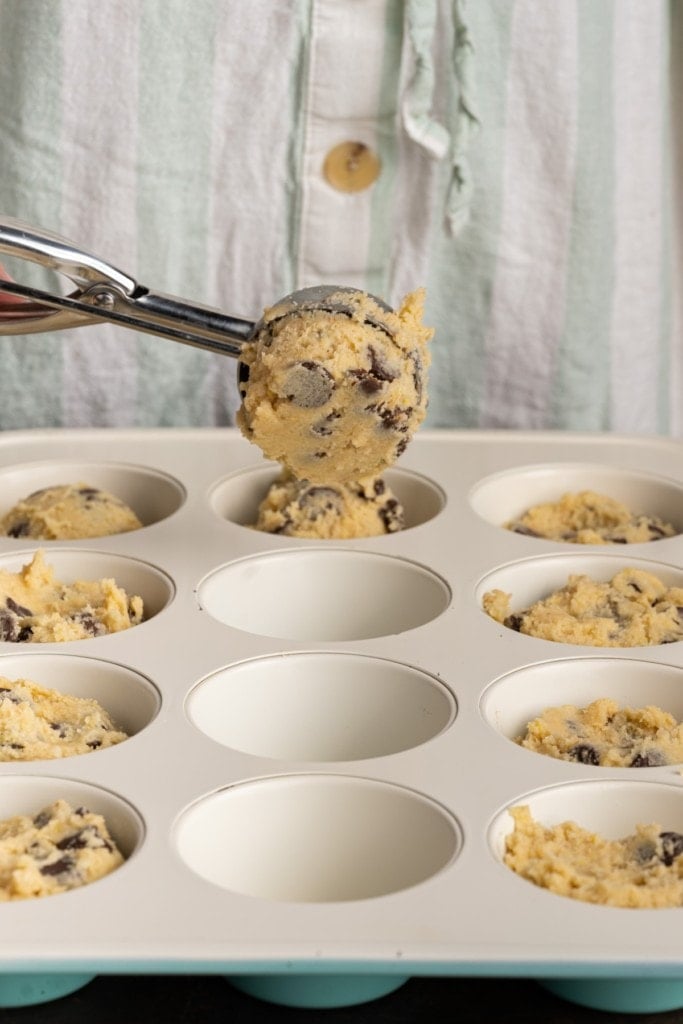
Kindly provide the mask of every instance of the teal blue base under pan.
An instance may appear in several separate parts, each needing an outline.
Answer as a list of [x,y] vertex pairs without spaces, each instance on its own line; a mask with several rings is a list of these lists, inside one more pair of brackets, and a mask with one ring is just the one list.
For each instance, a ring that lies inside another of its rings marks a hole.
[[631,980],[623,978],[609,979],[594,978],[596,979],[546,979],[539,981],[542,986],[557,996],[582,1006],[603,1011],[625,1013],[652,1013],[669,1011],[683,1007],[683,981],[660,979]]
[[389,994],[405,984],[409,977],[395,974],[390,975],[326,974],[322,973],[307,975],[274,974],[226,975],[226,980],[237,989],[247,994],[271,1003],[298,1008],[338,1008],[365,1003]]
[[96,975],[90,974],[15,973],[17,974],[0,974],[0,1008],[8,1008],[34,1005],[54,1000],[71,994],[89,983]]

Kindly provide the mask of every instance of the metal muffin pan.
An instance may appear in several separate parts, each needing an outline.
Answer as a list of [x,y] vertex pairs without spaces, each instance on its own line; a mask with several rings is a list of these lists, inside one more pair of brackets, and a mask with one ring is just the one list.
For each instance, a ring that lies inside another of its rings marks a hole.
[[609,835],[661,813],[664,827],[683,831],[682,768],[607,769],[546,759],[511,742],[518,726],[553,702],[584,701],[605,695],[660,703],[680,717],[683,706],[683,644],[615,650],[569,646],[524,636],[495,623],[480,608],[485,588],[507,584],[520,601],[543,594],[577,570],[604,578],[634,561],[677,583],[683,571],[683,535],[639,545],[586,548],[510,533],[501,524],[531,504],[583,488],[600,490],[683,528],[683,443],[669,439],[539,432],[421,431],[386,478],[406,508],[407,529],[378,538],[320,542],[260,533],[247,526],[277,469],[234,429],[14,431],[0,435],[0,516],[19,498],[48,484],[83,481],[112,490],[130,503],[146,525],[140,531],[94,540],[40,542],[0,537],[0,567],[17,570],[40,546],[63,580],[107,574],[145,596],[150,615],[125,633],[62,644],[0,644],[0,675],[22,675],[71,692],[96,696],[132,734],[119,746],[57,761],[0,764],[0,815],[34,811],[61,794],[106,813],[128,859],[121,868],[96,883],[61,895],[0,905],[0,1006],[39,1002],[74,990],[98,973],[216,973],[267,1001],[299,1006],[340,1006],[378,997],[414,975],[533,977],[569,998],[605,1009],[683,1007],[682,910],[626,910],[585,904],[548,893],[519,878],[501,862],[510,805],[528,801],[542,821],[571,817]]

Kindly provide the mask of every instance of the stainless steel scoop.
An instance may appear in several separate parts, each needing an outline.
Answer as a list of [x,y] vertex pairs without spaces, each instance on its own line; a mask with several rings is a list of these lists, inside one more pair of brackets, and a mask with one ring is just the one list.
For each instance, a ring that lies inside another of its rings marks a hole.
[[[13,219],[3,218],[0,222],[0,254],[25,259],[60,273],[77,286],[75,290],[62,295],[0,278],[0,335],[40,333],[88,325],[105,321],[239,359],[244,343],[259,333],[265,322],[237,318],[212,308],[151,290],[98,256],[84,251],[64,238]],[[359,290],[343,286],[322,285],[299,290],[272,304],[283,317],[299,310],[320,310],[350,316],[354,310],[344,297]],[[394,332],[379,316],[365,321],[392,337]],[[248,375],[247,367],[239,363],[238,379],[243,386]],[[391,312],[391,308],[371,295],[379,309]]]

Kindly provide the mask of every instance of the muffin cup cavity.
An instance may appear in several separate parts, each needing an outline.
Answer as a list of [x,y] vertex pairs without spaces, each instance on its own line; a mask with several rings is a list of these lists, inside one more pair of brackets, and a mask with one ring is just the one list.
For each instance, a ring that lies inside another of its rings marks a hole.
[[[482,715],[492,728],[511,742],[523,734],[528,723],[541,715],[546,708],[567,705],[583,707],[600,698],[608,698],[623,706],[638,708],[654,705],[669,713],[679,722],[683,721],[683,667],[618,657],[587,657],[547,661],[522,667],[495,680],[484,692],[480,705]],[[578,764],[572,763],[571,768],[576,769]]]
[[307,774],[278,776],[242,783],[203,798],[183,812],[174,828],[174,840],[180,857],[192,871],[219,888],[265,900],[310,903],[332,903],[368,899],[411,888],[439,873],[456,857],[462,843],[458,824],[442,807],[419,794],[395,785],[359,777]]
[[94,699],[110,714],[116,725],[130,737],[143,730],[155,718],[160,706],[160,694],[151,681],[130,668],[111,662],[87,657],[48,653],[34,654],[0,655],[0,676],[10,679],[26,679],[48,689],[76,697]]
[[0,556],[0,571],[14,574],[19,572],[34,559],[37,551],[41,551],[46,565],[53,570],[56,580],[67,586],[79,580],[89,582],[113,578],[117,586],[123,589],[129,598],[139,596],[143,603],[143,624],[164,609],[171,601],[175,592],[173,581],[162,571],[153,565],[128,556],[89,550],[40,548]]
[[[178,480],[154,468],[122,463],[52,460],[0,468],[0,493],[2,497],[0,508],[0,518],[19,502],[39,490],[60,485],[84,483],[115,495],[135,512],[144,526],[152,525],[170,516],[180,508],[185,499],[185,490]],[[64,541],[45,540],[47,544],[64,543]],[[22,542],[20,538],[13,543]]]
[[[683,530],[683,484],[656,475],[622,469],[611,465],[586,463],[556,463],[528,465],[493,474],[477,483],[471,490],[469,496],[470,505],[481,518],[495,526],[504,527],[506,523],[517,518],[534,505],[558,501],[564,494],[589,490],[614,499],[624,504],[634,513],[657,517],[671,524],[679,535]],[[543,538],[525,537],[524,542],[537,542]]]
[[427,568],[408,560],[372,553],[335,549],[310,548],[288,551],[269,552],[246,558],[217,568],[200,582],[197,593],[200,606],[218,621],[243,631],[282,639],[326,642],[367,639],[406,631],[431,621],[444,611],[450,600],[450,591],[445,581]]
[[[74,807],[82,806],[104,817],[111,835],[124,858],[124,864],[141,845],[144,835],[144,824],[138,813],[130,804],[115,793],[92,784],[69,778],[28,775],[2,774],[0,776],[0,821],[19,815],[34,815],[56,800],[64,799]],[[90,884],[95,885],[104,883],[117,873],[113,873]],[[32,900],[18,901],[17,906],[25,906],[36,902]],[[43,897],[46,904],[56,897]],[[58,895],[68,896],[69,892]]]
[[[281,469],[277,464],[240,471],[218,482],[212,489],[209,496],[210,505],[219,517],[239,525],[250,527],[254,525],[257,519],[259,505],[278,476]],[[405,522],[403,531],[424,524],[438,515],[446,505],[446,498],[442,489],[435,483],[421,474],[407,470],[393,468],[383,473],[382,478],[404,508]]]
[[197,684],[189,696],[185,707],[189,718],[207,736],[228,747],[259,756],[300,761],[349,761],[392,754],[420,745],[446,729],[455,716],[455,702],[449,690],[437,679],[409,666],[377,658],[341,653],[300,653],[249,660],[218,671]]

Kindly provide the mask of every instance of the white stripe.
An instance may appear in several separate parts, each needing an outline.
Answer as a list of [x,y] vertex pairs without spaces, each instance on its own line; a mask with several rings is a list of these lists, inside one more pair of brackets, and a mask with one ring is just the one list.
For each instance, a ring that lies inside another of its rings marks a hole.
[[666,55],[663,51],[662,5],[638,0],[621,0],[614,8],[615,184],[615,281],[611,344],[612,356],[612,424],[614,429],[629,432],[657,432],[657,400],[659,387],[662,292],[662,143],[664,136],[662,117],[662,68],[666,66]]
[[541,5],[535,0],[517,0],[512,16],[503,169],[501,230],[490,320],[486,341],[487,369],[480,422],[481,427],[539,428],[547,425],[545,419],[551,387],[555,354],[563,328],[566,266],[569,241],[576,152],[577,82],[577,13],[574,1]]
[[[137,19],[129,5],[118,0],[101,0],[96,4],[62,3],[63,74],[62,149],[65,155],[62,176],[62,234],[135,277],[136,229],[135,211],[137,99]],[[135,335],[125,329],[108,325],[82,327],[64,335],[64,426],[127,426],[135,423],[136,385]]]
[[[206,302],[236,316],[252,321],[292,288],[288,272],[290,224],[289,194],[290,127],[293,118],[291,84],[296,66],[299,31],[290,3],[274,6],[271,0],[253,0],[249,3],[220,5],[215,42],[210,173],[208,264],[210,271]],[[238,406],[237,390],[232,387],[234,368],[219,356],[211,362],[209,387],[217,398],[229,387],[231,412]],[[264,59],[264,54],[278,54],[277,60]],[[250,39],[258,42],[253,46],[244,45]]]
[[302,195],[297,286],[302,287],[322,283],[346,285],[363,288],[365,284],[371,223],[372,187],[353,193],[339,192],[324,179],[323,170],[324,157],[333,146],[346,141],[360,142],[377,151],[377,118],[381,80],[386,0],[368,0],[350,5],[333,0],[313,0],[305,117],[305,136],[302,169]]
[[672,4],[672,42],[670,52],[677,57],[674,61],[672,81],[673,111],[673,200],[673,210],[672,243],[674,247],[673,296],[672,310],[673,320],[671,339],[672,350],[670,391],[671,397],[671,430],[674,435],[683,437],[683,229],[683,121],[683,62],[679,58],[683,51],[683,4]]

